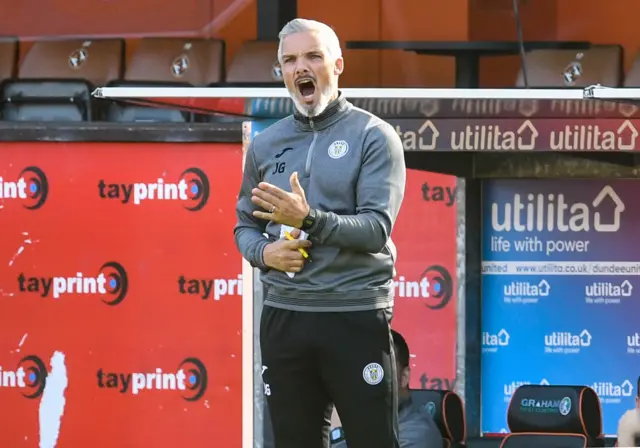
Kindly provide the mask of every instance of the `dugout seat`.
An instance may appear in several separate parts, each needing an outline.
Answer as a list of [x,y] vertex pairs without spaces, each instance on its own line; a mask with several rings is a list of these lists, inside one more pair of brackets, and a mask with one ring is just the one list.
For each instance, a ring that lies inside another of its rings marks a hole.
[[[141,40],[130,60],[123,80],[111,82],[109,86],[172,87],[211,86],[221,85],[224,75],[224,64],[225,46],[223,41],[212,39],[157,38],[147,38]],[[107,120],[115,122],[184,122],[193,120],[193,114],[175,109],[156,107],[149,107],[113,102],[109,102],[107,109]]]
[[459,395],[452,391],[446,390],[435,390],[413,389],[410,392],[414,404],[423,407],[428,410],[431,414],[444,439],[445,448],[460,448],[465,446],[466,438],[466,425],[464,405]]
[[[599,84],[610,87],[618,87],[622,84],[623,72],[623,48],[618,45],[595,45],[586,50],[534,50],[526,53],[525,58],[529,86],[535,88],[583,88],[595,84]],[[524,77],[521,69],[518,75],[516,83],[516,87],[524,87]]]
[[0,81],[14,77],[17,65],[19,50],[19,45],[17,39],[0,38]]
[[502,441],[501,448],[571,448],[604,447],[604,440],[601,436],[602,428],[602,417],[599,397],[593,389],[585,386],[556,386],[524,385],[517,389],[511,399],[507,416],[508,424],[511,432]]
[[277,59],[278,41],[248,41],[243,44],[235,55],[229,66],[226,77],[226,82],[229,87],[239,86],[256,87],[282,87],[283,83],[281,73],[280,66]]
[[640,51],[635,56],[629,69],[625,77],[623,85],[625,87],[640,87]]
[[119,39],[105,40],[56,40],[35,42],[20,65],[17,78],[6,80],[0,87],[2,102],[2,115],[5,120],[16,121],[91,121],[93,117],[91,93],[95,86],[106,85],[110,80],[119,78],[122,70],[124,53],[124,41]]

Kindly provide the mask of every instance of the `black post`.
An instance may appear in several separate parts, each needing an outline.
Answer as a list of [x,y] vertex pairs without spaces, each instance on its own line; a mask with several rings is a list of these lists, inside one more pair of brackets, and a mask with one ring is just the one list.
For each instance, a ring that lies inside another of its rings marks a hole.
[[286,23],[297,17],[297,0],[257,0],[257,40],[277,40],[279,32]]

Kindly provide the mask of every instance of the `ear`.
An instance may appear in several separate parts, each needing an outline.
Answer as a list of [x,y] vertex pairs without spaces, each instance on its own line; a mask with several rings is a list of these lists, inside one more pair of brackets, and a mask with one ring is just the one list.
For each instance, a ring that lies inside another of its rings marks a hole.
[[401,378],[401,382],[400,386],[403,388],[409,388],[410,378],[410,370],[407,366],[407,368],[402,369]]
[[344,69],[344,61],[343,57],[340,57],[336,59],[334,66],[334,75],[340,75],[343,73]]

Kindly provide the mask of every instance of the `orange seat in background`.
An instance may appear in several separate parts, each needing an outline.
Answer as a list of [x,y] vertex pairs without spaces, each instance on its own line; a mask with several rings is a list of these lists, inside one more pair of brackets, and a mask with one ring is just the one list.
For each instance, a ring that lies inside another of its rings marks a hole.
[[158,38],[146,38],[140,40],[136,49],[130,59],[124,77],[125,81],[169,83],[186,83],[196,86],[202,86],[222,83],[224,78],[225,64],[225,46],[223,41],[212,39]]
[[[534,50],[526,53],[525,60],[529,87],[538,88],[584,88],[592,85],[599,84],[610,87],[620,87],[623,76],[623,48],[618,45],[595,45],[587,50]],[[524,87],[524,78],[521,68],[516,83],[516,87]]]
[[244,43],[237,52],[229,65],[226,80],[228,84],[275,84],[280,87],[283,85],[277,58],[278,41],[250,41]]

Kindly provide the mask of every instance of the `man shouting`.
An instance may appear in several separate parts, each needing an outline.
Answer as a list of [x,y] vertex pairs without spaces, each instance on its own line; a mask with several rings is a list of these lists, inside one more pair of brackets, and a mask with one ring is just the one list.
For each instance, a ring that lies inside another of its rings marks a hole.
[[335,403],[350,448],[397,448],[397,422],[396,371],[390,329],[394,300],[393,278],[396,252],[390,236],[404,196],[406,173],[402,144],[393,127],[376,116],[353,106],[338,89],[338,80],[345,67],[338,38],[329,26],[315,21],[295,19],[281,30],[278,57],[285,83],[296,110],[255,137],[246,155],[244,175],[237,205],[236,243],[244,258],[260,270],[265,292],[260,334],[265,391],[271,417],[276,448],[324,448],[329,446],[329,420]]

